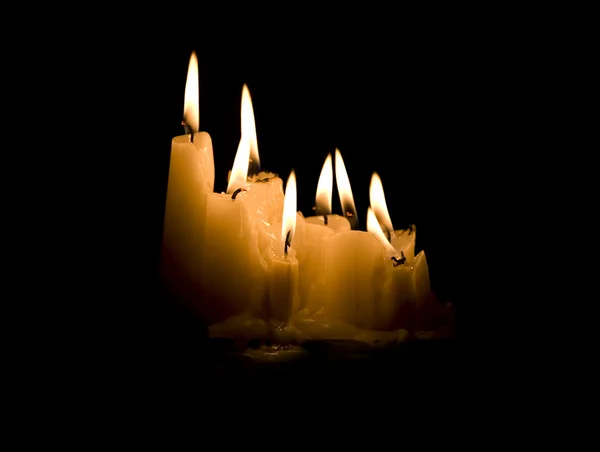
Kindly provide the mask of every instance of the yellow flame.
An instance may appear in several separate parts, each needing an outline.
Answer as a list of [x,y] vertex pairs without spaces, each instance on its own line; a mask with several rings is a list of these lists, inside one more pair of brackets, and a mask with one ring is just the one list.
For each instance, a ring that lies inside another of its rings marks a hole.
[[319,215],[328,215],[332,213],[332,205],[331,207],[332,200],[333,178],[332,160],[331,153],[329,153],[326,158],[319,179],[316,194],[316,205],[315,203],[316,210]]
[[242,92],[241,111],[241,133],[242,137],[246,137],[248,139],[250,146],[250,153],[249,158],[258,165],[260,165],[258,150],[255,120],[250,92],[246,84],[244,84]]
[[381,180],[377,172],[374,172],[370,184],[370,205],[378,221],[383,228],[388,230],[390,234],[394,231],[387,205]]
[[285,250],[285,239],[289,231],[290,233],[290,238],[289,242],[291,243],[295,234],[297,205],[297,193],[295,173],[293,169],[292,169],[287,181],[285,191],[283,212],[282,225],[282,243]]
[[198,61],[195,52],[193,51],[190,58],[185,89],[184,104],[184,109],[183,120],[194,132],[199,132],[199,88]]
[[243,136],[240,140],[229,179],[226,193],[231,194],[237,189],[245,186],[247,178],[248,168],[248,161],[250,153],[250,145],[248,139]]
[[396,254],[396,250],[390,243],[387,239],[371,207],[369,206],[367,214],[367,231],[374,235],[383,245],[387,251],[388,255],[392,256]]
[[342,207],[349,206],[355,211],[355,205],[348,175],[340,152],[336,147],[335,154],[335,166],[336,184]]

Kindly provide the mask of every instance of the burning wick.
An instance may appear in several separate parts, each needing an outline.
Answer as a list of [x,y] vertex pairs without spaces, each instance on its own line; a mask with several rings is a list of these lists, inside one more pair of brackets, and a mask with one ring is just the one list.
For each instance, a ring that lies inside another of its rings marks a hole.
[[391,232],[388,228],[384,226],[385,230],[385,235],[389,243],[390,242],[391,244]]
[[247,191],[243,188],[239,188],[235,190],[232,195],[232,200],[235,200],[238,194],[242,191]]
[[350,211],[346,211],[345,213],[345,217],[347,218],[350,223],[351,227],[351,230],[357,230],[358,228],[358,219],[354,213]]
[[184,121],[181,122],[183,123],[181,123],[184,128],[185,134],[190,134],[190,142],[194,143],[193,142],[194,138],[194,134],[191,127]]
[[328,216],[326,215],[322,216],[324,217],[324,225],[328,225]]
[[402,258],[399,258],[395,256],[391,257],[391,258],[393,262],[393,266],[396,267],[406,262],[406,258],[404,255],[403,251],[400,251],[401,257]]
[[290,238],[291,234],[291,230],[289,230],[286,235],[284,247],[284,253],[286,257],[288,254],[288,249],[291,245],[291,240]]

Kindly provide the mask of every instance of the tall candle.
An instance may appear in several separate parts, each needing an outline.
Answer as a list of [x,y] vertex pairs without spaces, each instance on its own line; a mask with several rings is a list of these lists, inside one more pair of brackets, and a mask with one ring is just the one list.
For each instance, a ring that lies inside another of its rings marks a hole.
[[279,235],[273,243],[273,252],[268,272],[268,293],[267,316],[268,320],[278,326],[284,326],[288,324],[294,312],[299,308],[298,299],[298,261],[295,256],[296,252],[292,247],[295,234],[297,196],[295,174],[292,169],[286,185],[285,197],[282,221],[274,226],[280,231]]
[[299,212],[297,220],[298,230],[295,246],[298,254],[300,279],[301,283],[299,287],[301,307],[307,309],[312,313],[317,312],[324,304],[323,279],[323,238],[338,232],[350,230],[350,222],[343,216],[332,214],[333,171],[331,154],[328,154],[323,165],[317,185],[315,204],[315,211],[317,215],[304,218]]
[[163,233],[161,269],[166,285],[173,294],[184,301],[197,307],[200,290],[199,283],[202,264],[202,247],[205,225],[204,220],[208,194],[213,192],[214,182],[214,165],[212,143],[209,134],[205,132],[199,132],[199,93],[198,66],[196,54],[192,53],[189,64],[185,90],[183,118],[187,133],[172,139]]

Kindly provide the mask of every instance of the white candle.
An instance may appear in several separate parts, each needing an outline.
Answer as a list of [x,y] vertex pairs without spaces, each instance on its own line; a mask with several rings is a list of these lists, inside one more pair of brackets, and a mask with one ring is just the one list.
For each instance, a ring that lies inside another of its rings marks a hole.
[[386,251],[386,257],[393,261],[391,273],[383,289],[382,303],[389,312],[389,327],[400,328],[414,329],[416,311],[420,309],[429,295],[430,288],[428,268],[424,251],[420,252],[415,258],[414,254],[416,230],[414,225],[406,230],[394,231],[387,206],[380,176],[375,172],[372,176],[370,188],[370,202],[371,206],[368,211],[367,228],[382,244]]
[[196,305],[199,292],[199,281],[202,264],[202,243],[204,232],[207,195],[213,192],[214,182],[214,165],[212,144],[209,133],[199,131],[198,65],[196,55],[192,53],[189,64],[185,91],[184,110],[184,122],[189,133],[172,139],[163,234],[161,265],[162,273],[168,288],[174,295],[186,302]]
[[[324,308],[324,317],[338,320],[360,328],[373,329],[377,324],[377,319],[381,289],[386,280],[387,268],[384,249],[381,243],[369,232],[351,230],[324,237],[324,297],[326,301]],[[343,210],[353,227],[357,226],[355,206],[348,176],[340,152],[336,148],[336,182]]]
[[[250,147],[245,176],[241,173],[236,175],[237,180],[232,185],[231,178],[234,174],[230,173],[228,182],[231,189],[227,191],[232,194],[235,189],[241,188],[247,192],[244,201],[257,221],[259,248],[264,259],[269,261],[270,257],[272,235],[269,230],[270,225],[281,222],[284,202],[283,180],[274,173],[260,170],[260,164],[254,115],[251,96],[248,87],[244,84],[242,89],[241,108],[241,137],[247,140]],[[243,163],[241,160],[238,164],[239,172],[244,170]],[[258,173],[249,176],[251,170]],[[244,155],[243,160],[248,156]]]
[[206,263],[202,273],[202,284],[206,300],[214,309],[213,322],[221,322],[227,317],[246,314],[258,315],[263,313],[268,295],[267,272],[272,260],[272,249],[275,236],[272,230],[272,221],[280,222],[283,214],[284,197],[282,180],[274,174],[262,172],[251,178],[247,178],[250,164],[259,165],[259,159],[252,102],[248,88],[244,84],[241,103],[241,137],[230,174],[226,193],[213,193],[208,196],[206,215],[206,235],[203,252]]
[[345,217],[338,215],[332,215],[331,201],[333,189],[333,175],[331,154],[328,154],[325,161],[318,181],[315,204],[315,211],[317,215],[304,218],[300,212],[297,216],[297,233],[295,245],[298,254],[300,279],[301,283],[299,287],[300,299],[300,304],[303,309],[308,309],[311,314],[322,308],[324,302],[323,281],[323,238],[338,232],[350,230],[350,223]]
[[204,302],[211,307],[212,313],[209,323],[218,323],[231,316],[260,309],[265,295],[266,273],[267,266],[259,248],[257,217],[252,211],[253,200],[246,182],[249,153],[249,141],[243,137],[240,141],[228,187],[227,193],[211,193],[207,198],[205,239],[202,255],[206,263],[202,269],[202,282]]
[[267,317],[270,322],[278,326],[287,326],[294,312],[299,308],[298,297],[298,261],[295,256],[296,252],[291,246],[294,239],[296,223],[296,211],[297,199],[295,173],[292,169],[286,185],[285,198],[282,221],[274,226],[280,231],[279,236],[274,242],[272,258],[269,264]]

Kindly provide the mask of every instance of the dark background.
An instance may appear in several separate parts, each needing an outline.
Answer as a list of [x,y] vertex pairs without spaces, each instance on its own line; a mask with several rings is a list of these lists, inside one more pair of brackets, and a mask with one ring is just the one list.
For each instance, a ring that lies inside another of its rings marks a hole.
[[[136,347],[164,357],[177,352],[193,354],[203,334],[194,319],[161,293],[158,272],[171,140],[184,132],[181,124],[188,63],[192,49],[198,54],[200,83],[200,128],[212,136],[216,174],[215,191],[224,190],[240,136],[240,106],[242,85],[246,83],[251,91],[262,168],[279,174],[285,181],[292,167],[297,173],[298,209],[310,216],[323,159],[338,146],[344,158],[359,216],[360,229],[365,230],[369,182],[374,170],[381,176],[392,221],[396,229],[417,225],[417,250],[425,249],[433,291],[442,299],[455,303],[459,336],[469,334],[483,305],[486,311],[502,287],[490,284],[511,247],[506,233],[519,218],[508,214],[503,201],[515,178],[507,172],[521,148],[513,146],[529,107],[527,96],[517,99],[529,85],[527,68],[534,58],[530,43],[517,42],[515,29],[505,26],[501,19],[483,11],[478,21],[460,11],[368,10],[338,11],[332,15],[241,14],[218,22],[196,20],[193,11],[175,24],[175,34],[160,27],[129,39],[115,54],[104,48],[94,69],[104,83],[111,107],[98,126],[121,131],[109,144],[111,151],[104,156],[116,170],[116,179],[100,176],[104,188],[116,195],[111,218],[98,218],[110,233],[112,254],[109,298],[117,304],[116,317]],[[341,213],[338,199],[334,192],[333,213]]]

